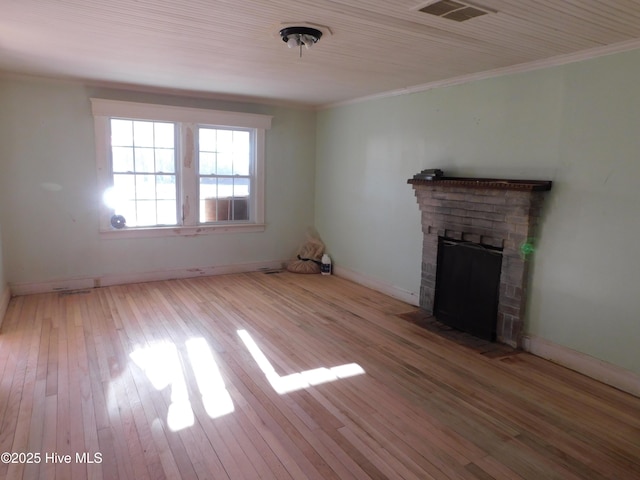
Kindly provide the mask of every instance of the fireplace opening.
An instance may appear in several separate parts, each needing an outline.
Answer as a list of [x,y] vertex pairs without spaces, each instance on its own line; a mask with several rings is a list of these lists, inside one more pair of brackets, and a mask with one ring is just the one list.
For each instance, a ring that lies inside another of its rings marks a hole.
[[498,248],[439,236],[438,241],[434,306],[434,315],[441,322],[480,338],[491,341],[496,341],[496,333],[502,263],[502,248]]

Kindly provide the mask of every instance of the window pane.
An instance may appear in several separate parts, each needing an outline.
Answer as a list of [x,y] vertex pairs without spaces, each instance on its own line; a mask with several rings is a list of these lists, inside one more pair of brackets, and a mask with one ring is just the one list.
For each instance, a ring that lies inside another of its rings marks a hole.
[[217,130],[208,128],[200,128],[198,142],[200,151],[215,152],[217,143],[216,140],[216,136]]
[[218,198],[227,197],[231,197],[233,194],[233,184],[234,178],[218,178]]
[[155,172],[154,152],[154,148],[135,148],[135,171],[138,173],[151,173]]
[[156,196],[155,183],[155,175],[136,175],[136,198],[139,200],[143,199],[144,200],[155,200]]
[[216,153],[205,153],[201,152],[199,155],[199,172],[201,175],[216,174]]
[[220,151],[217,156],[217,166],[215,173],[218,175],[233,175],[233,159],[231,151]]
[[175,173],[175,157],[173,149],[155,149],[155,157],[156,171],[159,173]]
[[134,133],[134,145],[140,147],[154,147],[154,122],[137,121],[133,121]]
[[248,197],[242,197],[240,198],[232,198],[231,203],[230,220],[236,220],[236,221],[249,219],[248,210]]
[[155,140],[154,145],[157,147],[173,149],[174,147],[175,126],[171,123],[154,123],[155,135]]
[[127,200],[131,200],[135,199],[135,175],[131,174],[114,174],[113,180],[114,182],[114,202],[119,203]]
[[231,130],[219,129],[221,130],[217,130],[217,151],[222,152],[231,152],[233,149],[233,131]]
[[133,146],[133,122],[129,120],[111,119],[111,146]]
[[209,177],[200,177],[200,191],[199,195],[201,199],[208,198],[214,198],[218,196],[217,191],[217,179]]
[[250,189],[249,188],[250,184],[248,178],[235,178],[233,188],[233,197],[248,197]]
[[157,203],[157,220],[158,224],[169,225],[175,225],[177,222],[176,205],[175,201],[171,200],[159,200]]
[[175,211],[176,187],[176,177],[169,175],[157,175],[156,178],[156,190],[158,199],[173,200],[174,208]]
[[249,176],[249,168],[250,164],[249,159],[249,155],[243,156],[239,156],[234,153],[233,162],[233,174],[238,175]]
[[205,198],[201,197],[199,213],[199,219],[200,223],[204,223],[213,222],[217,220],[217,215],[216,211],[217,205],[217,199],[209,197],[210,198]]
[[249,175],[250,155],[250,136],[249,132],[243,131],[235,131],[233,141],[233,175]]
[[136,204],[137,222],[137,226],[148,226],[157,224],[156,211],[156,202],[153,200],[138,200]]
[[113,147],[112,152],[112,163],[114,172],[134,172],[133,152],[133,148],[129,147]]

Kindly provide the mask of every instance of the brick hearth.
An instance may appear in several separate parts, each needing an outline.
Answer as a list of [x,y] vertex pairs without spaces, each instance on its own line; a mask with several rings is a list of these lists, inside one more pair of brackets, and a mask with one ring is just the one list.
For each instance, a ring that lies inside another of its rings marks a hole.
[[445,237],[503,249],[503,255],[496,325],[497,341],[517,348],[521,347],[521,337],[523,332],[528,270],[528,262],[521,248],[524,243],[535,244],[536,230],[545,192],[551,188],[551,181],[496,180],[443,177],[435,180],[407,180],[413,186],[422,215],[423,244],[420,307],[433,314],[436,283],[438,237]]

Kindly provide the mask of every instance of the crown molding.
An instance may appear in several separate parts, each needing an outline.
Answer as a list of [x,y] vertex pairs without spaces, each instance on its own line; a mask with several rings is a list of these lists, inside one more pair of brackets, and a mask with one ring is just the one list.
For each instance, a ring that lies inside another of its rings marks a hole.
[[[179,98],[191,98],[240,104],[313,111],[317,110],[317,106],[310,103],[262,97],[195,90],[188,90],[103,80],[64,76],[47,75],[28,72],[17,72],[0,70],[0,80],[21,81],[35,81],[52,82],[62,85],[72,85],[97,90],[101,89],[116,92],[124,92],[144,94],[169,96]],[[101,93],[95,94],[91,95],[100,95]]]
[[418,85],[357,98],[349,100],[319,106],[318,111],[392,97],[422,92],[438,88],[453,86],[508,75],[522,73],[584,61],[608,55],[632,50],[640,48],[640,38],[571,53],[520,64],[440,80]]

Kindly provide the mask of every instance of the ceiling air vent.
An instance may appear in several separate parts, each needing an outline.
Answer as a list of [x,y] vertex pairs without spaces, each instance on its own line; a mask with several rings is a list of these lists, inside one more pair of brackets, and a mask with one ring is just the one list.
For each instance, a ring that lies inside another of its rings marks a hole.
[[461,22],[484,15],[490,12],[490,10],[486,10],[481,8],[460,2],[451,0],[439,0],[420,9],[421,12],[456,21]]

